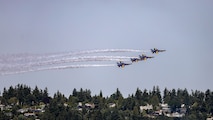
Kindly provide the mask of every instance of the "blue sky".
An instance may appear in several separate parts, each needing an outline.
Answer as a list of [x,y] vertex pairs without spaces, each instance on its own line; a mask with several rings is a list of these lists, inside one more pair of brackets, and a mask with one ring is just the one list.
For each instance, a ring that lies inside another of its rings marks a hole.
[[[73,51],[99,49],[139,49],[148,50],[154,47],[167,50],[166,52],[156,55],[154,59],[144,62],[140,62],[122,69],[115,67],[85,68],[79,69],[54,70],[11,75],[4,76],[0,76],[0,92],[4,87],[8,87],[12,85],[23,84],[30,85],[33,89],[36,85],[42,89],[47,87],[51,96],[58,90],[67,96],[72,93],[73,88],[90,89],[93,95],[99,93],[101,89],[104,96],[109,96],[118,88],[124,96],[134,93],[137,88],[151,90],[153,86],[158,85],[162,91],[166,87],[170,89],[175,88],[187,88],[187,91],[212,89],[213,79],[213,47],[213,23],[212,6],[213,2],[207,0],[201,1],[197,0],[181,1],[169,1],[165,0],[159,1],[113,1],[108,1],[36,1],[0,1],[0,54],[15,54],[22,53],[39,54],[65,52]],[[140,53],[126,53],[124,55],[136,56]],[[116,55],[114,54],[104,54],[99,55]],[[152,55],[150,52],[146,55]]]

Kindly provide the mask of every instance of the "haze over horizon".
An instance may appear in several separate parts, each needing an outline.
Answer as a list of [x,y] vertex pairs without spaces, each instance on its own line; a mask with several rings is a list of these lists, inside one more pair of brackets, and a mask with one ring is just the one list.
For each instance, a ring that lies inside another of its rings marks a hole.
[[[139,62],[121,69],[116,66],[112,67],[84,68],[41,71],[10,75],[0,76],[0,92],[2,93],[4,87],[14,86],[18,84],[25,84],[33,88],[37,85],[41,89],[47,87],[51,96],[58,90],[66,96],[72,94],[73,89],[90,89],[93,95],[102,91],[104,96],[109,96],[115,92],[118,87],[124,97],[134,93],[137,88],[152,90],[153,86],[159,86],[162,92],[165,87],[169,89],[185,88],[189,91],[194,90],[199,90],[204,91],[208,89],[212,90],[213,78],[213,46],[213,13],[212,1],[201,1],[197,0],[191,1],[168,1],[164,0],[155,2],[151,1],[68,1],[0,1],[0,55],[25,53],[30,54],[38,54],[57,53],[88,50],[113,49],[130,49],[149,50],[155,47],[161,49],[166,49],[167,51],[156,55],[149,52],[145,54],[156,57],[146,61]],[[137,56],[142,53],[129,52],[131,53],[97,53],[101,56]],[[79,64],[117,64],[113,61],[101,62],[84,62]]]

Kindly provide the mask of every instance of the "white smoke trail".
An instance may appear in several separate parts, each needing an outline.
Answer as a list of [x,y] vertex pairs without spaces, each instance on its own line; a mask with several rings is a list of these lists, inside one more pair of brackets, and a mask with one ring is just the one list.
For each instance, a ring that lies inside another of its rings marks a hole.
[[[134,57],[120,56],[77,56],[80,55],[98,53],[106,53],[125,52],[147,52],[142,50],[126,49],[101,49],[99,50],[89,50],[85,51],[69,52],[62,53],[42,54],[20,54],[0,55],[0,74],[20,73],[27,71],[33,71],[39,69],[41,69],[41,67],[49,66],[54,68],[54,66],[63,64],[68,63],[79,62],[106,61],[129,61],[129,60]],[[76,68],[79,66],[70,66]],[[80,66],[80,67],[84,67],[82,66]]]
[[35,61],[47,59],[51,59],[59,57],[64,57],[79,55],[87,54],[100,53],[110,53],[127,52],[139,52],[144,53],[149,51],[147,50],[143,50],[127,49],[98,49],[96,50],[89,50],[83,51],[71,52],[57,53],[41,54],[20,54],[4,55],[0,56],[0,64],[1,62],[8,63],[18,62],[23,63],[21,62]]
[[79,56],[77,57],[65,58],[49,60],[45,61],[38,61],[26,62],[19,64],[21,63],[13,64],[7,64],[1,67],[0,65],[0,68],[7,67],[11,68],[23,66],[34,67],[38,66],[51,65],[60,64],[76,62],[81,62],[98,61],[127,61],[131,58],[132,58],[134,57],[120,56]]
[[116,52],[146,52],[144,50],[140,50],[130,49],[98,49],[97,50],[93,50],[81,51],[72,53],[75,55],[84,54],[101,53]]
[[128,52],[137,52],[144,53],[149,51],[147,50],[142,50],[128,49],[99,49],[95,50],[87,50],[85,51],[71,52],[64,53],[52,55],[49,57],[60,57],[64,56],[62,57],[69,56],[79,55],[88,54],[103,53],[113,53]]
[[36,62],[36,61],[31,62],[27,62],[12,64],[0,65],[0,74],[11,73],[13,73],[31,70],[38,69],[42,67],[48,66],[51,67],[51,66],[53,67],[59,65],[70,63],[77,62],[86,62],[103,61],[128,61],[133,57],[123,56],[78,56],[76,57],[66,58],[56,59],[45,61],[40,61]]
[[17,74],[29,72],[41,71],[52,70],[68,69],[78,68],[82,68],[95,67],[112,67],[117,65],[113,64],[86,64],[84,65],[73,65],[59,66],[55,66],[43,68],[37,68],[24,70],[14,71],[9,71],[1,72],[0,75],[6,75]]

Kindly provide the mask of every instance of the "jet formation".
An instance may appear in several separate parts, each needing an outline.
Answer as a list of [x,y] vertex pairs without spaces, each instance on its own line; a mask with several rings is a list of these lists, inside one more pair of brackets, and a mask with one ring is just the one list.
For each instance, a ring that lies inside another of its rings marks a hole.
[[[120,67],[124,68],[126,65],[130,65],[135,62],[142,61],[146,61],[148,59],[154,58],[154,56],[147,56],[144,54],[140,55],[138,56],[140,57],[136,57],[130,58],[130,59],[132,63],[125,63],[121,61],[117,62],[117,66]],[[157,54],[160,52],[163,52],[167,50],[160,50],[156,48],[152,49],[151,50],[151,51],[154,55],[154,53]]]

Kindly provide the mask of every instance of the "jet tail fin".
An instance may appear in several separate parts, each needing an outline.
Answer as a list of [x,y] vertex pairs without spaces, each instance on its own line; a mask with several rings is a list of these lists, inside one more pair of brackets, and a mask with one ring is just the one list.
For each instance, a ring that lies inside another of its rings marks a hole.
[[154,51],[155,50],[151,49],[151,52],[154,53]]

